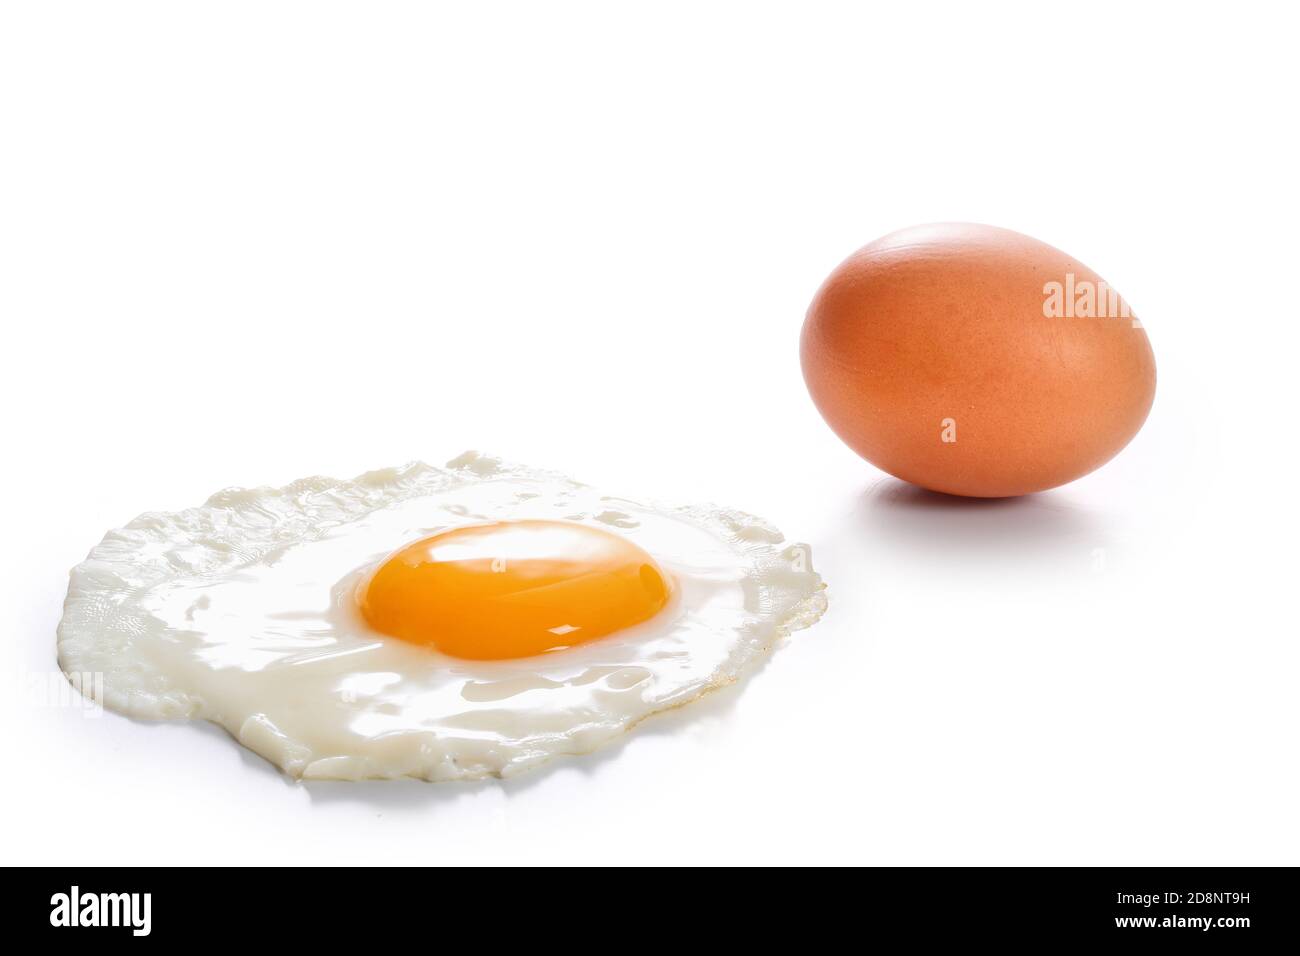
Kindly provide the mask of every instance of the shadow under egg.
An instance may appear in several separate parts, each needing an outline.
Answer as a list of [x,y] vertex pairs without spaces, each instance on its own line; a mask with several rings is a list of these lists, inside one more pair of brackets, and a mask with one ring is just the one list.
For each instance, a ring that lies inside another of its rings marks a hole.
[[1056,491],[1011,498],[965,498],[930,491],[897,479],[887,478],[860,493],[844,528],[871,555],[883,561],[903,560],[927,567],[989,569],[1033,573],[1054,570],[1087,571],[1096,567],[1116,545],[1107,516],[1088,511],[1070,502],[1067,496]]

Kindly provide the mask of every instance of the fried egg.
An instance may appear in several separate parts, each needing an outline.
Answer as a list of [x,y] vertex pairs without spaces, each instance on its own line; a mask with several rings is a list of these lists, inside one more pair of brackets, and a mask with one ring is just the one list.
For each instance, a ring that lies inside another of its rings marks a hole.
[[567,478],[469,452],[439,468],[417,463],[342,480],[309,477],[282,488],[232,489],[218,493],[202,506],[174,513],[148,513],[108,535],[72,573],[58,638],[59,665],[76,685],[111,710],[142,719],[209,719],[292,777],[314,779],[417,778],[434,781],[514,775],[560,754],[589,753],[658,711],[679,706],[740,678],[784,636],[818,620],[827,603],[807,545],[786,543],[776,528],[750,515],[721,507],[672,507],[609,497]]

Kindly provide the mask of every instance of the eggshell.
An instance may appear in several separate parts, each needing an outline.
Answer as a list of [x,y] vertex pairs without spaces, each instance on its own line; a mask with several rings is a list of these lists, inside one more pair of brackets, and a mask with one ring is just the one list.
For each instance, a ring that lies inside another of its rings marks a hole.
[[1048,489],[1079,478],[1108,461],[1130,441],[1146,419],[1155,394],[1155,362],[1146,333],[1122,299],[1092,270],[1060,250],[1013,231],[984,225],[948,223],[913,227],[887,235],[859,250],[832,272],[815,296],[803,326],[801,349],[803,373],[815,404],[832,429],[859,455],[896,477],[939,492],[976,497],[1012,496]]

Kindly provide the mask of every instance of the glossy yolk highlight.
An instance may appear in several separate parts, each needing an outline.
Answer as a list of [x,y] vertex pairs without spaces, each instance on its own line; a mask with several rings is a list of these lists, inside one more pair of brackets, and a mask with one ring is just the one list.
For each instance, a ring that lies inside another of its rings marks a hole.
[[377,631],[460,658],[499,659],[527,657],[586,643],[651,618],[666,606],[671,592],[670,579],[647,552],[619,535],[577,523],[541,520],[518,520],[456,528],[413,543],[390,557],[361,585],[357,597],[364,619]]

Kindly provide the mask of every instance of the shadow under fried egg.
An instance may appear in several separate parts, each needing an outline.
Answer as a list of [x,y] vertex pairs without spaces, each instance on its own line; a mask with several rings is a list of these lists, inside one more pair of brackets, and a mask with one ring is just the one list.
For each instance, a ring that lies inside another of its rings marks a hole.
[[313,804],[329,805],[358,804],[385,809],[416,810],[462,799],[484,791],[497,790],[509,796],[521,794],[542,783],[559,771],[572,769],[593,777],[608,763],[619,757],[627,746],[637,738],[672,737],[729,717],[745,687],[766,668],[771,655],[763,655],[735,681],[704,692],[700,697],[676,707],[651,714],[616,738],[588,753],[559,755],[534,768],[508,778],[487,778],[479,780],[430,782],[413,778],[357,780],[295,780],[266,759],[242,745],[220,725],[206,720],[164,722],[122,716],[140,727],[178,729],[185,723],[184,732],[199,732],[225,747],[233,744],[239,759],[249,772],[277,779],[285,788],[305,790]]
[[735,681],[707,691],[688,703],[649,715],[616,738],[587,753],[557,755],[539,766],[510,777],[463,781],[430,782],[409,778],[390,780],[312,780],[294,781],[269,762],[241,746],[246,765],[259,765],[261,771],[280,777],[288,786],[301,786],[309,795],[312,803],[324,805],[357,804],[392,809],[412,809],[454,801],[487,790],[498,790],[509,796],[523,793],[544,782],[558,772],[571,768],[591,777],[621,755],[625,748],[637,738],[677,736],[708,722],[725,720],[733,710],[745,686],[757,677],[767,665],[771,655],[765,655]]

